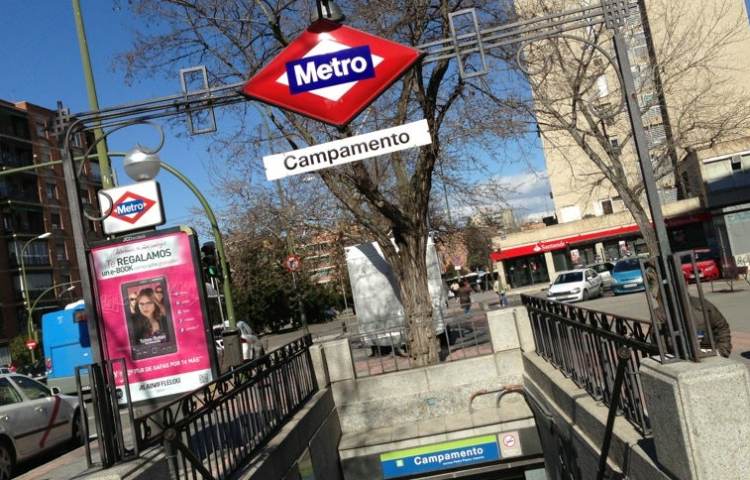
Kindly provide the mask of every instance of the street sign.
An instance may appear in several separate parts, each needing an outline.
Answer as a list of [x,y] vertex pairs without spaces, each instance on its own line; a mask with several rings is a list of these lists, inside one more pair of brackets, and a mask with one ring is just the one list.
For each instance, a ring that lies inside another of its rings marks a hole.
[[337,126],[342,126],[347,124],[411,67],[423,55],[418,50],[327,20],[318,20],[294,40],[265,67],[248,81],[243,88],[243,93],[252,98]]
[[394,127],[284,153],[265,156],[263,159],[268,181],[319,170],[341,164],[353,162],[410,148],[431,144],[432,139],[426,119],[400,126]]
[[290,255],[284,260],[284,265],[287,270],[291,272],[298,272],[301,268],[301,258],[296,255]]
[[157,182],[152,180],[100,191],[98,195],[102,216],[111,207],[111,214],[103,220],[103,229],[106,234],[111,234],[138,230],[163,224],[165,220],[159,187]]
[[30,350],[34,350],[37,346],[37,342],[33,339],[28,339],[25,343],[26,347]]

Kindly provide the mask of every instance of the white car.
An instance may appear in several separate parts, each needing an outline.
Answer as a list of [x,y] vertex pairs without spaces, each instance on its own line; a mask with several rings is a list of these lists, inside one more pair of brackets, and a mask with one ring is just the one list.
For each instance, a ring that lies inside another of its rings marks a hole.
[[587,268],[574,270],[559,272],[553,283],[549,287],[547,295],[549,299],[562,302],[568,302],[583,301],[602,295],[602,278],[593,269]]
[[20,374],[2,374],[0,378],[0,480],[10,480],[16,463],[66,442],[82,443],[83,438],[80,427],[78,398],[59,394],[56,388],[50,389],[35,380]]
[[610,262],[602,262],[590,265],[585,268],[589,268],[595,271],[602,279],[602,285],[605,290],[611,288],[613,280],[612,273],[614,269],[614,264]]

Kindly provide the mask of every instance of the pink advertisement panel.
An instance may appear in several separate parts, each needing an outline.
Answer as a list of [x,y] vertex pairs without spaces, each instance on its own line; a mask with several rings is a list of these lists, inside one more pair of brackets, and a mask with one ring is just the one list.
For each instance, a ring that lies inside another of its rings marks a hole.
[[[183,230],[160,235],[93,248],[91,252],[99,301],[102,330],[108,359],[125,358],[132,400],[136,402],[194,390],[212,380],[211,357],[201,302],[201,293],[193,259],[193,236]],[[120,363],[115,363],[115,378],[118,388],[124,385]]]

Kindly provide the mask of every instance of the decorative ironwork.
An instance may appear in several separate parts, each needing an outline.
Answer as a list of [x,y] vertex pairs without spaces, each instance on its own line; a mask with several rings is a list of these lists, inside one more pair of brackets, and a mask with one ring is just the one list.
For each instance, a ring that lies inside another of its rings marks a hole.
[[627,368],[620,397],[621,412],[644,436],[650,432],[650,424],[646,413],[642,387],[639,374],[640,361],[646,357],[659,355],[659,348],[652,341],[652,324],[648,322],[535,297],[522,295],[522,301],[529,314],[537,353],[580,387],[586,390],[591,396],[607,405],[613,402],[613,390],[618,362],[618,352],[624,347],[629,348],[629,357],[625,360]]
[[626,19],[630,16],[630,8],[631,0],[601,0],[604,15],[605,25],[608,29],[614,29],[623,27],[626,23]]
[[186,395],[144,416],[135,419],[135,434],[139,450],[163,444],[166,451],[172,478],[197,478],[216,479],[229,478],[247,464],[259,450],[318,390],[309,350],[312,341],[309,335],[298,339],[254,361],[246,363],[192,393]]

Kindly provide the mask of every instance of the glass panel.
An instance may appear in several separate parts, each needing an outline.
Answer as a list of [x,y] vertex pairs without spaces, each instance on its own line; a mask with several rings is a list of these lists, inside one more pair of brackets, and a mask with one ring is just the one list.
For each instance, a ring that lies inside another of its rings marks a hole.
[[21,402],[22,400],[19,394],[6,378],[0,378],[0,406],[4,406],[13,404]]
[[45,398],[51,396],[51,392],[41,384],[29,378],[21,376],[13,376],[12,379],[29,399],[36,399]]

